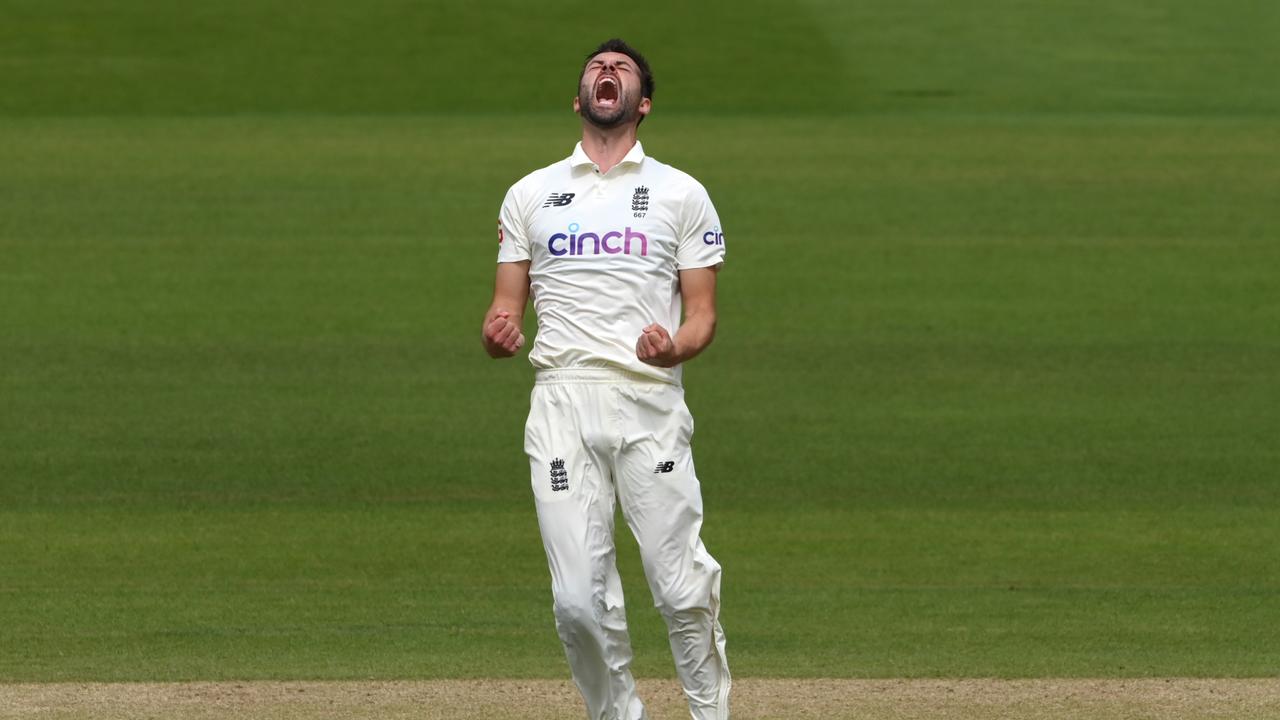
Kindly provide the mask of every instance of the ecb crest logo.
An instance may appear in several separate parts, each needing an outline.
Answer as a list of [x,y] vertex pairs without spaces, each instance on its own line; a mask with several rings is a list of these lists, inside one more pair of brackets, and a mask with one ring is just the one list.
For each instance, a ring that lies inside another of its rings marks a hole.
[[565,460],[558,458],[554,458],[550,464],[550,473],[551,487],[553,491],[558,492],[568,490],[568,475],[565,466]]
[[645,216],[649,207],[649,189],[645,186],[639,186],[635,188],[631,207],[634,217],[640,218]]

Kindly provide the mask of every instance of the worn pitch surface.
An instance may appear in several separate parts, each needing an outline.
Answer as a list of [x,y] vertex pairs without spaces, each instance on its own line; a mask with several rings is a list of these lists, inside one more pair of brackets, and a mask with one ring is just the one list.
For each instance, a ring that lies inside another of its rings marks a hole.
[[[1214,718],[1280,718],[1280,680],[1172,679],[917,680],[747,679],[736,682],[733,709],[738,720],[798,718],[913,720],[960,718],[968,720],[1045,720],[1087,717],[1097,720],[1194,720]],[[162,718],[180,720],[253,717],[265,720],[317,720],[321,718],[447,720],[547,720],[579,716],[582,703],[570,682],[546,680],[441,680],[402,682],[270,682],[99,684],[71,683],[0,686],[0,718],[36,718],[50,720]],[[640,681],[654,720],[673,720],[687,716],[678,686],[672,681]]]

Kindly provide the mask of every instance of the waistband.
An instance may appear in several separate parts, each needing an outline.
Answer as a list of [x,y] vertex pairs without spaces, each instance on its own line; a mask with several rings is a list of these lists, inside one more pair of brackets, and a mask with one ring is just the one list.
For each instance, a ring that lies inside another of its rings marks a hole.
[[535,383],[540,385],[547,384],[653,384],[679,387],[678,383],[659,379],[631,371],[614,368],[573,368],[569,369],[541,369],[536,371]]

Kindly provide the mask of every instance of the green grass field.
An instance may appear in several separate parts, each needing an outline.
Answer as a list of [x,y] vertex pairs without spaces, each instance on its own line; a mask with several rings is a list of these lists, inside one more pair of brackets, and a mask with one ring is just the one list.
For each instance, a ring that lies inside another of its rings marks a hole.
[[[577,3],[349,3],[225,2],[194,10],[140,0],[116,3],[0,1],[0,652],[0,681],[565,677],[520,439],[532,373],[526,361],[489,362],[477,339],[494,272],[493,220],[505,189],[524,173],[568,154],[579,130],[567,107],[581,54],[615,31],[647,51],[659,77],[654,114],[640,133],[650,154],[693,173],[711,190],[730,237],[717,343],[685,371],[708,517],[703,539],[725,567],[723,619],[735,674],[744,677],[1262,677],[1280,673],[1280,534],[1280,84],[1280,6],[1262,2],[901,3],[646,4],[606,18]],[[671,659],[629,538],[619,537],[639,675],[669,677]]]

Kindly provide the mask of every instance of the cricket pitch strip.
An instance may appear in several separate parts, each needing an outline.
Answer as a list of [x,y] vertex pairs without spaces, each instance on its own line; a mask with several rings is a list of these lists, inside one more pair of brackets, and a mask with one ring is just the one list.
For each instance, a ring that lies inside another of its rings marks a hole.
[[[1203,719],[1280,720],[1280,679],[956,679],[952,680],[778,679],[743,678],[735,679],[731,709],[735,720],[789,720],[800,718],[831,720],[1199,720]],[[249,718],[255,720],[560,720],[585,717],[580,697],[568,680],[475,680],[287,682],[92,683],[0,684],[0,720],[213,720]],[[640,688],[653,720],[683,720],[690,717],[674,680],[640,680]]]

